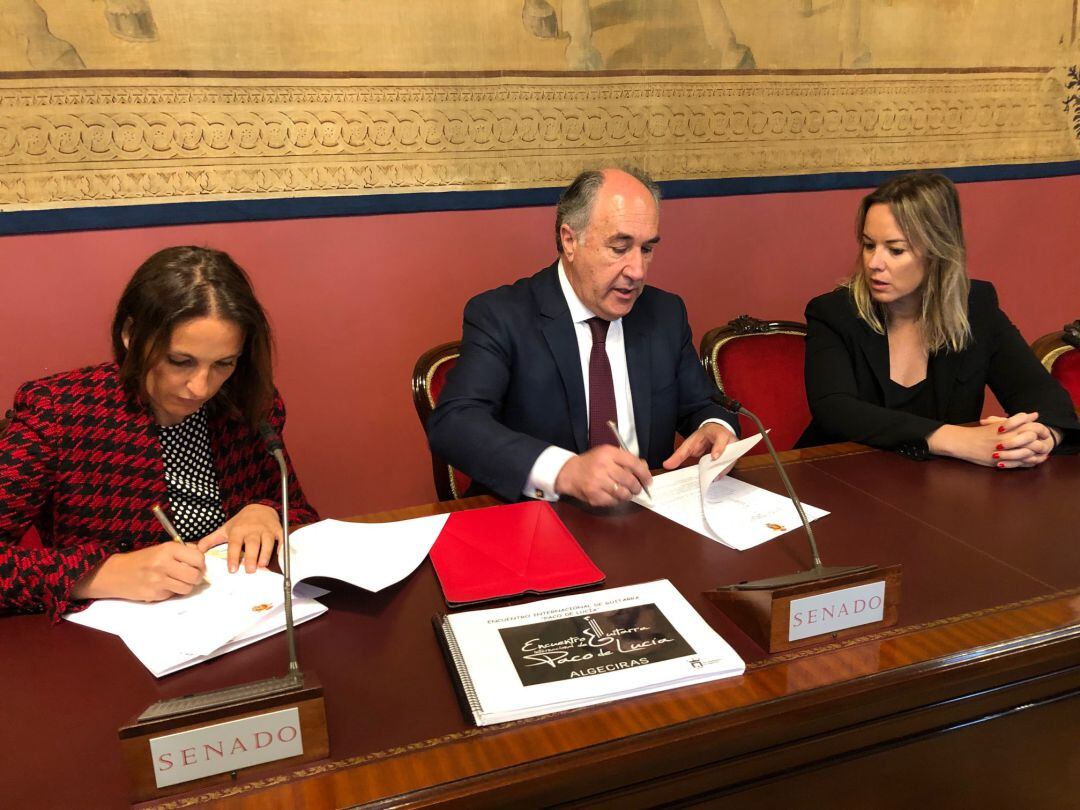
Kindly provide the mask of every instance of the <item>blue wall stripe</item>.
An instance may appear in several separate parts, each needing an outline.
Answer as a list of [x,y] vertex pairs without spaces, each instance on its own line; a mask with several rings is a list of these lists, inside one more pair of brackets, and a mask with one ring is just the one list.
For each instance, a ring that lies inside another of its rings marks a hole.
[[[558,187],[491,191],[423,192],[345,196],[321,196],[256,200],[127,205],[9,212],[0,212],[0,235],[5,235],[192,224],[374,214],[448,211],[550,205],[558,199]],[[812,191],[873,187],[898,172],[879,171],[757,177],[667,181],[660,184],[667,199]],[[964,167],[940,170],[956,182],[973,182],[1041,178],[1080,174],[1080,160],[1053,163]]]

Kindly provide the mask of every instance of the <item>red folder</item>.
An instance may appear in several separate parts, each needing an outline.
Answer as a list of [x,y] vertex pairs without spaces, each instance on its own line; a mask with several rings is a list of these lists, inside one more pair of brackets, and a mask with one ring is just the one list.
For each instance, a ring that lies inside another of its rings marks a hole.
[[544,594],[598,584],[604,582],[604,574],[592,562],[547,502],[533,501],[451,513],[429,554],[448,605],[454,607],[529,594]]

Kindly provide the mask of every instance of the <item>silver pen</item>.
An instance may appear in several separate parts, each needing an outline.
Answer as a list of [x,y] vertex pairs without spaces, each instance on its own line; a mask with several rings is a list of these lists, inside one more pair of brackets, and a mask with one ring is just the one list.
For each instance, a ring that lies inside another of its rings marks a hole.
[[[616,423],[612,420],[608,420],[607,424],[617,441],[620,448],[627,452],[631,452],[626,444],[619,431]],[[646,485],[642,482],[642,489],[650,499],[652,498],[651,493]]]
[[152,513],[172,540],[182,545],[186,544],[160,506],[155,503],[151,508]]
[[[187,545],[178,532],[163,510],[158,504],[154,504],[151,508],[152,513],[169,536],[171,540],[185,546]],[[204,584],[210,584],[209,578],[204,573],[200,581]]]

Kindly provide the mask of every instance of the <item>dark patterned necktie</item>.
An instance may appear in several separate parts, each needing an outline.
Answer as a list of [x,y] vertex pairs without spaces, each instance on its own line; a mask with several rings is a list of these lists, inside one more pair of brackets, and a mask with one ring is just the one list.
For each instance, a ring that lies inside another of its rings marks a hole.
[[617,421],[616,404],[611,369],[605,346],[606,336],[610,323],[603,319],[595,317],[586,320],[592,332],[593,343],[590,355],[589,368],[589,444],[590,448],[606,444],[617,445],[617,441],[607,423]]

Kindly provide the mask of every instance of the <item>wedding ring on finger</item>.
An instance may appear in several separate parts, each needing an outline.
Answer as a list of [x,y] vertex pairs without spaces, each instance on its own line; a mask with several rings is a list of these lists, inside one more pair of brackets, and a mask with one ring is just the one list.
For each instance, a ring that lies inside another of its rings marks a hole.
[[619,483],[617,482],[613,482],[612,489],[613,494],[617,495],[619,491],[620,487]]

